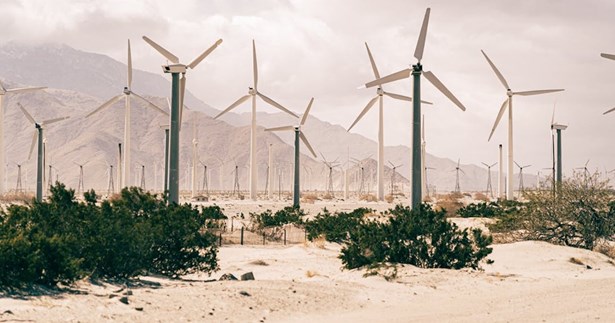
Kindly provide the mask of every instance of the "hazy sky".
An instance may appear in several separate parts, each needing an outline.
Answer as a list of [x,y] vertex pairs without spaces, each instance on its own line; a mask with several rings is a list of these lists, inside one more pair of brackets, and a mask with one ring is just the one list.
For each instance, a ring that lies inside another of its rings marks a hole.
[[[557,101],[556,120],[570,126],[564,133],[564,165],[567,173],[591,159],[590,168],[615,168],[615,113],[603,117],[602,112],[615,106],[615,62],[601,58],[600,52],[615,53],[615,1],[534,0],[518,1],[358,1],[292,0],[288,1],[114,0],[1,0],[0,23],[1,41],[17,40],[31,43],[60,42],[82,50],[106,54],[126,63],[126,38],[132,39],[134,67],[161,74],[162,57],[140,39],[147,35],[177,55],[186,64],[221,37],[224,43],[194,70],[189,72],[188,87],[195,95],[216,108],[223,109],[245,93],[251,84],[251,39],[255,39],[259,64],[259,90],[297,113],[302,113],[310,97],[316,97],[312,114],[326,121],[348,127],[375,93],[375,89],[356,90],[357,86],[373,79],[364,42],[368,42],[382,76],[416,63],[412,56],[425,9],[432,8],[423,63],[425,70],[431,70],[468,108],[462,112],[424,80],[422,99],[434,102],[434,106],[425,106],[427,150],[435,155],[477,164],[497,161],[497,143],[506,143],[506,118],[502,121],[490,143],[487,139],[499,108],[506,97],[504,89],[479,51],[484,49],[506,78],[514,91],[565,88],[565,92],[539,96],[514,98],[515,159],[522,164],[532,164],[531,173],[550,165],[551,136],[549,127],[553,105]],[[408,103],[385,99],[385,141],[387,145],[410,144],[411,107]],[[373,108],[353,130],[376,140],[377,109]],[[389,91],[411,96],[411,80],[384,86]],[[250,111],[247,104],[234,111]],[[275,111],[267,106],[259,106],[261,111]]]

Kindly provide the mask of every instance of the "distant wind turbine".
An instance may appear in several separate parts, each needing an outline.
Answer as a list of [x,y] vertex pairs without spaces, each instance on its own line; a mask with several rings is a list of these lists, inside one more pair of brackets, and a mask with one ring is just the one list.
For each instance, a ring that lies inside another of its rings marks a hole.
[[[35,120],[21,104],[17,103],[23,113],[26,117],[30,123],[34,125],[36,130],[33,135],[29,153],[28,160],[32,158],[31,157],[35,143],[38,147],[37,162],[37,180],[36,199],[38,202],[42,202],[43,192],[43,179],[44,175],[43,154],[43,131],[45,126],[66,119],[70,117],[63,117],[46,120],[39,123],[35,121]],[[38,144],[36,143],[38,138]]]
[[118,102],[123,98],[125,99],[124,120],[124,145],[123,162],[121,183],[117,183],[119,188],[130,186],[131,166],[131,97],[136,98],[146,104],[146,106],[154,110],[166,115],[169,113],[149,101],[131,90],[133,76],[130,41],[128,39],[127,70],[127,84],[124,88],[122,93],[113,97],[91,112],[86,115],[86,118],[113,105]]
[[423,55],[430,13],[430,8],[427,8],[424,18],[421,30],[415,51],[414,56],[418,61],[412,68],[408,68],[365,84],[365,87],[381,86],[383,84],[406,78],[413,76],[413,116],[412,139],[412,181],[411,206],[416,209],[422,201],[422,183],[421,174],[423,170],[421,163],[421,95],[420,76],[422,75],[438,89],[442,93],[463,111],[465,111],[465,107],[445,86],[431,71],[424,71],[421,62]]
[[499,111],[493,127],[489,136],[488,141],[490,140],[502,117],[508,106],[508,159],[507,163],[508,169],[507,195],[507,199],[513,200],[513,166],[514,162],[513,155],[513,120],[512,99],[514,95],[527,96],[544,94],[563,91],[565,89],[558,89],[538,90],[515,92],[512,91],[506,80],[494,64],[489,58],[484,51],[480,50],[500,81],[506,89],[507,98],[503,103]]
[[4,103],[3,103],[5,95],[12,94],[16,94],[30,92],[39,90],[46,89],[46,87],[32,87],[20,88],[6,89],[0,81],[0,195],[6,192],[5,182],[6,170],[5,156],[4,135]]
[[249,176],[250,198],[255,201],[257,197],[257,178],[256,145],[256,97],[258,96],[264,101],[272,106],[297,118],[299,118],[296,114],[290,111],[278,103],[258,91],[258,74],[256,52],[254,39],[252,40],[253,58],[253,87],[248,87],[248,94],[241,97],[224,110],[213,118],[216,119],[230,111],[250,98],[252,99],[251,122],[250,156],[250,174]]
[[301,129],[308,117],[314,98],[311,99],[300,121],[299,125],[291,126],[285,126],[265,129],[265,131],[293,131],[295,135],[295,139],[294,164],[294,176],[293,199],[293,206],[297,209],[300,205],[300,139],[309,150],[312,155],[317,159],[317,156]]

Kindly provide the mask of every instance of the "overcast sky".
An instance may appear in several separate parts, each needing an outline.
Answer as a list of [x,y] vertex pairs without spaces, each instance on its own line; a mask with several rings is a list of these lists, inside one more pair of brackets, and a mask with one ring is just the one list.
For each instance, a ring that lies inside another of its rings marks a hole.
[[[532,164],[531,173],[550,165],[551,134],[549,127],[553,105],[556,101],[556,121],[570,125],[564,133],[564,165],[566,173],[591,159],[590,169],[615,169],[615,113],[603,117],[602,112],[615,106],[615,62],[599,57],[600,52],[615,53],[615,1],[604,0],[446,1],[358,1],[292,0],[288,1],[114,0],[1,0],[0,22],[1,42],[14,40],[32,43],[60,42],[82,50],[106,54],[126,63],[126,38],[132,39],[134,68],[160,73],[164,59],[140,38],[145,34],[173,52],[186,64],[221,37],[224,43],[188,75],[188,89],[203,101],[221,110],[246,93],[251,83],[251,39],[255,39],[259,66],[259,90],[297,113],[302,113],[310,98],[315,97],[312,114],[323,120],[348,127],[375,93],[375,89],[355,89],[361,84],[372,80],[373,76],[364,43],[368,42],[382,76],[407,67],[416,61],[412,56],[426,7],[432,8],[423,62],[424,69],[432,71],[468,108],[462,112],[425,80],[422,84],[422,99],[434,102],[434,106],[424,106],[428,152],[467,163],[496,162],[498,142],[506,144],[506,118],[500,125],[491,141],[486,142],[499,108],[506,97],[504,89],[480,52],[484,49],[515,91],[566,88],[565,92],[529,97],[514,97],[515,159],[521,164]],[[411,104],[386,98],[385,103],[385,145],[410,144]],[[375,107],[353,130],[375,140],[377,133],[377,111]],[[385,86],[387,91],[411,96],[411,80]],[[250,111],[248,103],[234,111]],[[262,105],[258,110],[274,112],[272,108]]]

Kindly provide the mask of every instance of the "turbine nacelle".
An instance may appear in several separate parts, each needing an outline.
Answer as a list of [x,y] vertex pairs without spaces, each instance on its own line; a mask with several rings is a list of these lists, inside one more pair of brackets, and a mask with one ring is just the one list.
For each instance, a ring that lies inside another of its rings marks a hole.
[[186,65],[180,64],[174,64],[172,65],[162,65],[163,72],[166,73],[180,73],[185,74],[187,69]]
[[128,87],[124,87],[123,92],[125,95],[130,95],[132,93],[130,89]]
[[377,93],[379,96],[383,96],[384,94],[384,89],[383,91],[382,87],[378,87],[377,89]]
[[248,90],[248,94],[251,95],[256,95],[256,93],[257,93],[255,89],[251,87],[249,87]]

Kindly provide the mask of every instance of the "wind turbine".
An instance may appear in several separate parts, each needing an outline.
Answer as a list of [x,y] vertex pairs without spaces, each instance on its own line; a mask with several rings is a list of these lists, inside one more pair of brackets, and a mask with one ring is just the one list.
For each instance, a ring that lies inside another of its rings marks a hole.
[[133,97],[141,101],[146,104],[146,106],[158,112],[168,115],[169,113],[149,101],[136,93],[132,91],[132,65],[130,41],[128,39],[127,70],[127,84],[124,88],[122,93],[113,97],[91,112],[86,115],[86,118],[91,116],[96,113],[112,106],[123,98],[125,99],[124,120],[124,135],[123,144],[124,142],[123,171],[121,182],[117,184],[120,188],[130,186],[131,172],[131,98]]
[[583,170],[584,174],[585,181],[587,181],[587,179],[589,175],[589,171],[587,167],[590,160],[588,159],[586,163],[585,163],[583,167],[576,167],[575,169]]
[[[172,65],[162,65],[163,72],[172,74],[172,105],[170,122],[169,169],[169,202],[178,204],[179,200],[179,135],[186,82],[186,73],[188,68],[193,69],[216,48],[222,43],[222,39],[220,39],[196,58],[188,65],[180,64],[179,58],[147,37],[143,36],[144,40],[169,61],[173,63]],[[181,80],[178,74],[182,74]]]
[[23,193],[22,180],[22,175],[21,168],[22,164],[16,164],[18,168],[17,180],[16,185],[16,190],[15,188],[16,193]]
[[[378,86],[375,97],[371,99],[347,131],[350,131],[356,124],[372,107],[377,100],[379,103],[378,136],[378,155],[377,178],[377,196],[378,200],[383,201],[384,199],[384,136],[383,132],[384,128],[383,122],[384,117],[383,102],[384,95],[388,96],[394,99],[406,101],[412,101],[411,97],[401,95],[384,91],[382,84],[378,84]],[[367,43],[365,44],[375,78],[380,80],[380,75],[370,50]],[[422,101],[422,103],[431,104],[430,102]]]
[[456,177],[455,192],[458,193],[460,193],[461,192],[460,187],[460,178],[459,174],[460,172],[465,175],[465,173],[460,167],[460,159],[458,159],[458,162],[456,168],[455,167]]
[[44,174],[43,155],[43,127],[50,124],[67,119],[68,117],[64,117],[51,119],[43,121],[39,123],[35,121],[25,108],[19,103],[17,104],[30,123],[35,126],[35,131],[33,135],[29,153],[28,160],[31,158],[34,147],[38,138],[37,169],[37,180],[36,199],[38,202],[42,202],[43,194],[43,178]]
[[334,197],[333,180],[333,169],[338,166],[337,162],[338,158],[337,158],[332,162],[328,162],[324,155],[323,156],[322,152],[320,153],[323,159],[323,162],[326,166],[328,170],[328,174],[326,188],[326,194],[332,196],[330,197]]
[[0,81],[0,194],[4,194],[6,189],[5,184],[5,178],[6,166],[5,162],[4,129],[4,107],[3,103],[5,95],[12,94],[16,94],[30,92],[47,88],[45,87],[31,87],[19,88],[7,89]]
[[506,80],[486,54],[485,52],[481,50],[482,53],[500,81],[506,89],[507,98],[503,103],[499,111],[493,127],[489,136],[488,141],[490,140],[502,117],[507,107],[508,107],[508,165],[507,199],[513,199],[513,162],[514,164],[513,155],[513,120],[512,99],[514,95],[527,96],[543,94],[564,91],[564,89],[558,89],[538,90],[515,92],[512,91]]
[[110,196],[115,193],[114,187],[113,174],[113,165],[109,165],[108,176],[108,184],[107,195]]
[[390,164],[392,169],[391,180],[391,188],[390,192],[391,198],[396,192],[396,184],[395,186],[396,178],[396,170],[397,168],[402,166],[401,164],[399,165],[395,165],[391,162],[389,160],[389,164]]
[[304,143],[314,157],[317,158],[317,156],[301,129],[308,117],[314,98],[311,99],[300,121],[299,125],[291,126],[285,126],[265,129],[265,131],[293,131],[295,134],[294,168],[294,176],[293,199],[293,207],[300,208],[300,140]]
[[253,54],[253,87],[248,87],[248,94],[241,97],[224,110],[213,118],[216,119],[230,111],[250,98],[252,98],[251,123],[250,155],[250,174],[249,176],[250,198],[255,201],[257,197],[257,173],[256,150],[256,98],[257,96],[270,105],[299,119],[297,115],[258,91],[258,76],[256,52],[254,39],[252,40]]
[[[557,162],[556,173],[557,171],[556,180],[556,187],[560,187],[562,180],[562,137],[561,139],[562,134],[562,130],[567,129],[567,125],[560,124],[556,122],[554,117],[555,115],[555,106],[554,104],[551,122],[551,131],[555,130],[557,135]],[[554,148],[555,146],[555,142],[551,142]],[[553,141],[553,136],[551,140]]]
[[497,162],[490,165],[486,163],[482,162],[481,162],[488,170],[488,177],[486,193],[493,197],[493,192],[491,176],[491,168],[497,164],[498,164]]
[[207,196],[209,196],[209,188],[208,179],[207,166],[203,161],[199,161],[203,167],[203,174],[202,189],[201,191],[206,193]]
[[406,78],[413,76],[413,110],[412,133],[412,185],[411,204],[412,208],[418,207],[422,200],[422,185],[421,172],[423,171],[421,163],[421,95],[420,76],[422,75],[455,104],[462,110],[465,111],[465,107],[444,85],[431,71],[424,71],[421,62],[423,55],[430,12],[430,8],[427,8],[424,18],[414,55],[418,62],[410,68],[386,76],[365,84],[365,87],[381,86],[383,84]]
[[196,117],[195,117],[192,124],[193,128],[192,151],[192,160],[191,193],[191,197],[194,198],[197,194],[197,178],[196,180],[197,172],[197,161],[199,161],[198,150],[198,132],[196,124]]
[[75,165],[79,166],[80,171],[79,172],[79,177],[77,190],[76,194],[79,195],[83,193],[84,193],[84,175],[83,166],[85,166],[89,161],[84,162],[86,163],[80,164],[73,162]]
[[514,164],[520,169],[519,176],[519,193],[520,197],[521,195],[524,191],[523,174],[523,169],[530,167],[532,166],[530,165],[525,165],[523,166],[519,165],[515,160]]

